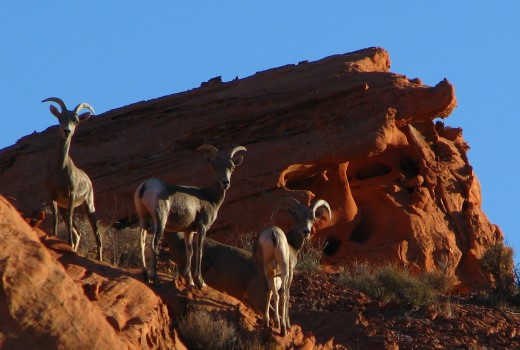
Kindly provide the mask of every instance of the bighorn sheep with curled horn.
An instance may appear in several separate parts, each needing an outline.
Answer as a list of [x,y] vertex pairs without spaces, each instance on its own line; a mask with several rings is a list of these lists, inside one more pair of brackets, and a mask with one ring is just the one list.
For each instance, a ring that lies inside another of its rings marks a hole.
[[224,200],[225,194],[229,188],[231,175],[235,168],[243,162],[243,156],[234,157],[237,152],[248,150],[242,146],[235,147],[229,151],[219,151],[216,147],[209,145],[202,145],[196,150],[208,152],[207,160],[213,167],[215,171],[215,181],[210,185],[202,188],[190,186],[171,185],[155,178],[146,180],[140,184],[134,195],[134,201],[139,220],[141,231],[141,247],[142,269],[144,278],[147,282],[151,279],[146,266],[145,253],[146,229],[151,230],[154,236],[151,245],[152,253],[151,270],[151,276],[154,280],[154,285],[158,286],[159,282],[156,270],[156,258],[161,237],[164,231],[171,232],[183,232],[184,236],[187,261],[184,273],[189,286],[195,286],[191,272],[191,262],[193,254],[193,232],[198,233],[195,242],[195,279],[200,288],[206,286],[201,274],[201,263],[205,236],[207,231],[215,220],[219,209]]
[[[76,167],[69,154],[72,137],[78,124],[90,118],[91,114],[95,113],[93,108],[88,103],[80,103],[71,111],[67,109],[65,104],[60,98],[50,97],[41,102],[55,102],[61,107],[61,113],[54,105],[50,106],[51,113],[58,118],[60,133],[56,145],[56,149],[48,164],[45,183],[48,190],[51,194],[54,230],[54,235],[57,236],[58,218],[58,209],[67,226],[68,232],[68,240],[74,251],[77,251],[81,236],[74,222],[73,212],[76,207],[83,204],[96,239],[97,249],[97,259],[102,261],[102,240],[98,229],[94,203],[94,194],[92,182],[84,171]],[[83,108],[91,111],[77,115]]]
[[[275,326],[280,327],[279,303],[282,309],[281,320],[281,334],[285,335],[290,326],[289,313],[289,307],[290,289],[292,282],[294,270],[297,263],[297,257],[304,244],[304,241],[309,239],[313,225],[317,217],[321,216],[326,208],[329,215],[329,220],[333,217],[329,204],[324,200],[317,200],[308,207],[291,197],[285,197],[280,200],[273,213],[272,218],[276,215],[281,205],[288,204],[288,211],[295,220],[295,226],[288,231],[287,236],[278,226],[268,226],[259,233],[255,242],[254,255],[256,261],[267,280],[269,291],[266,296],[264,320],[265,326],[269,328],[269,319],[270,301],[273,293]],[[281,299],[278,294],[278,289],[281,289]]]

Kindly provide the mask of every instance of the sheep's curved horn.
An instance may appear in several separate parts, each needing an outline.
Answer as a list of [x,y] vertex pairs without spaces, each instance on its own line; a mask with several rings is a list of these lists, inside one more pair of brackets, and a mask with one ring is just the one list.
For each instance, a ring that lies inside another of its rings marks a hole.
[[79,103],[74,110],[74,113],[78,113],[81,109],[85,108],[91,111],[93,115],[95,112],[92,106],[86,103]]
[[67,110],[65,103],[59,98],[55,97],[50,97],[45,99],[41,102],[53,102],[57,103],[60,107],[62,112],[66,110]]
[[296,199],[291,197],[282,197],[277,203],[277,204],[274,209],[271,216],[271,221],[275,217],[278,212],[280,208],[283,204],[287,204],[288,206],[294,210],[303,210],[301,209],[305,207]]
[[233,148],[230,153],[230,158],[232,158],[236,152],[243,151],[247,151],[247,150],[245,147],[241,146],[236,146],[238,147]]
[[332,214],[331,209],[328,203],[324,200],[320,199],[321,200],[318,200],[311,205],[310,209],[313,214],[313,218],[317,217],[316,216],[316,210],[320,207],[325,207],[328,211],[329,216],[329,220],[333,219],[332,218]]
[[208,144],[206,144],[199,146],[197,149],[197,151],[202,151],[204,150],[210,152],[214,157],[217,156],[218,152],[219,152],[217,148],[213,146]]

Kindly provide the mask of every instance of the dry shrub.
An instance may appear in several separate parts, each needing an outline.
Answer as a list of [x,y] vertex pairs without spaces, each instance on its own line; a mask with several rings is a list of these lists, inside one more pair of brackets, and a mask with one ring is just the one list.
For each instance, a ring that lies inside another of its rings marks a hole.
[[239,334],[234,326],[217,314],[213,314],[205,311],[193,311],[188,313],[185,317],[180,318],[179,323],[179,330],[183,339],[187,344],[190,349],[206,349],[210,350],[227,349],[241,349],[242,347]]
[[120,230],[109,229],[106,231],[108,237],[107,244],[110,248],[106,250],[111,253],[111,260],[106,260],[112,262],[113,265],[121,267],[132,268],[141,267],[140,238],[140,234],[138,229],[133,229],[128,228]]
[[[103,251],[103,261],[108,262],[116,266],[135,268],[141,266],[139,232],[138,228],[128,228],[117,230],[98,222],[98,228],[102,237]],[[85,216],[75,215],[74,221],[78,230],[81,234],[80,244],[78,250],[79,254],[92,259],[96,259],[97,247],[92,228],[88,220]],[[58,236],[66,242],[68,242],[68,235],[66,226],[61,219],[58,229]]]
[[257,236],[257,233],[250,231],[251,232],[244,233],[237,236],[236,240],[234,245],[241,249],[242,249],[250,253],[254,252],[253,251],[253,247]]
[[419,309],[436,303],[439,295],[449,290],[453,284],[453,279],[440,272],[435,272],[416,275],[405,269],[400,268],[394,265],[389,265],[378,268],[369,266],[368,264],[356,264],[352,270],[347,272],[341,277],[340,281],[351,288],[359,290],[374,299],[384,303],[393,302],[397,302],[406,306],[412,309]]
[[297,264],[295,270],[305,273],[315,273],[321,271],[321,266],[320,262],[323,254],[323,250],[325,245],[325,241],[319,238],[316,242],[312,242],[305,244],[300,252],[299,252]]
[[501,242],[497,242],[486,250],[480,261],[481,266],[483,270],[491,275],[491,287],[488,295],[490,301],[497,305],[508,306],[513,306],[520,307],[520,289],[517,271],[515,270],[513,260],[513,252],[512,248],[506,246]]

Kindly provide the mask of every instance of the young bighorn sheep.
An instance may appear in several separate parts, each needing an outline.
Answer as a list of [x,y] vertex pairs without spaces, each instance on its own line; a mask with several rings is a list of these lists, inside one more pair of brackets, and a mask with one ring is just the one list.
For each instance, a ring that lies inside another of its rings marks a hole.
[[[88,103],[80,103],[71,111],[66,108],[65,104],[60,98],[50,97],[41,102],[55,102],[60,106],[61,112],[53,105],[49,106],[51,113],[58,118],[60,132],[56,145],[56,149],[48,164],[45,183],[47,188],[51,195],[54,229],[53,233],[57,237],[58,217],[58,209],[67,226],[68,232],[68,241],[74,251],[77,251],[81,236],[74,221],[73,212],[76,207],[83,204],[96,239],[97,249],[97,259],[102,261],[102,240],[98,229],[94,203],[94,195],[92,183],[87,174],[76,166],[70,157],[69,153],[72,137],[78,124],[90,118],[91,114],[95,113],[93,108]],[[78,112],[83,109],[91,111],[78,115]]]
[[134,201],[139,220],[141,231],[141,247],[142,269],[145,281],[149,281],[150,277],[146,266],[145,253],[146,229],[151,230],[154,236],[151,246],[152,252],[151,273],[155,286],[159,284],[156,268],[156,258],[161,237],[164,231],[171,232],[183,232],[184,236],[187,262],[184,272],[188,285],[195,286],[191,272],[191,261],[193,254],[193,232],[198,233],[195,242],[195,278],[200,289],[206,285],[201,274],[201,264],[204,240],[207,231],[215,220],[219,209],[224,200],[225,194],[229,188],[231,175],[235,168],[243,162],[243,156],[234,157],[237,152],[248,150],[242,146],[235,147],[229,151],[219,151],[216,147],[209,145],[202,145],[197,150],[208,152],[208,160],[215,170],[215,181],[210,185],[202,188],[190,186],[171,185],[154,178],[146,180],[140,184],[134,195]]
[[[285,335],[290,326],[289,313],[289,307],[290,289],[298,254],[302,248],[305,240],[309,240],[313,224],[317,217],[321,216],[326,208],[329,215],[329,220],[333,217],[329,204],[324,200],[316,200],[309,208],[293,198],[285,197],[278,204],[273,213],[274,217],[282,204],[288,204],[288,212],[293,216],[296,225],[286,235],[278,226],[268,226],[260,232],[255,243],[254,257],[258,264],[265,275],[270,290],[266,296],[264,319],[266,327],[269,327],[269,314],[271,297],[273,294],[275,326],[280,327],[279,303],[281,308],[281,334]],[[279,288],[281,292],[281,298],[278,294]]]

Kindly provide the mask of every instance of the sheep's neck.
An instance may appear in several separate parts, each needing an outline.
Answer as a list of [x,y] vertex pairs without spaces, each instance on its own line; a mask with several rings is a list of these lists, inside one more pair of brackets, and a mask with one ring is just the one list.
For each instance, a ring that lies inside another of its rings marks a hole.
[[222,188],[218,182],[214,182],[212,185],[206,188],[206,192],[208,196],[210,201],[214,204],[216,208],[219,208],[223,202],[225,197],[225,192]]
[[60,169],[64,169],[68,164],[70,160],[69,155],[69,153],[71,142],[72,137],[69,137],[65,138],[59,137],[57,143],[56,142],[55,159],[55,163],[56,167]]

